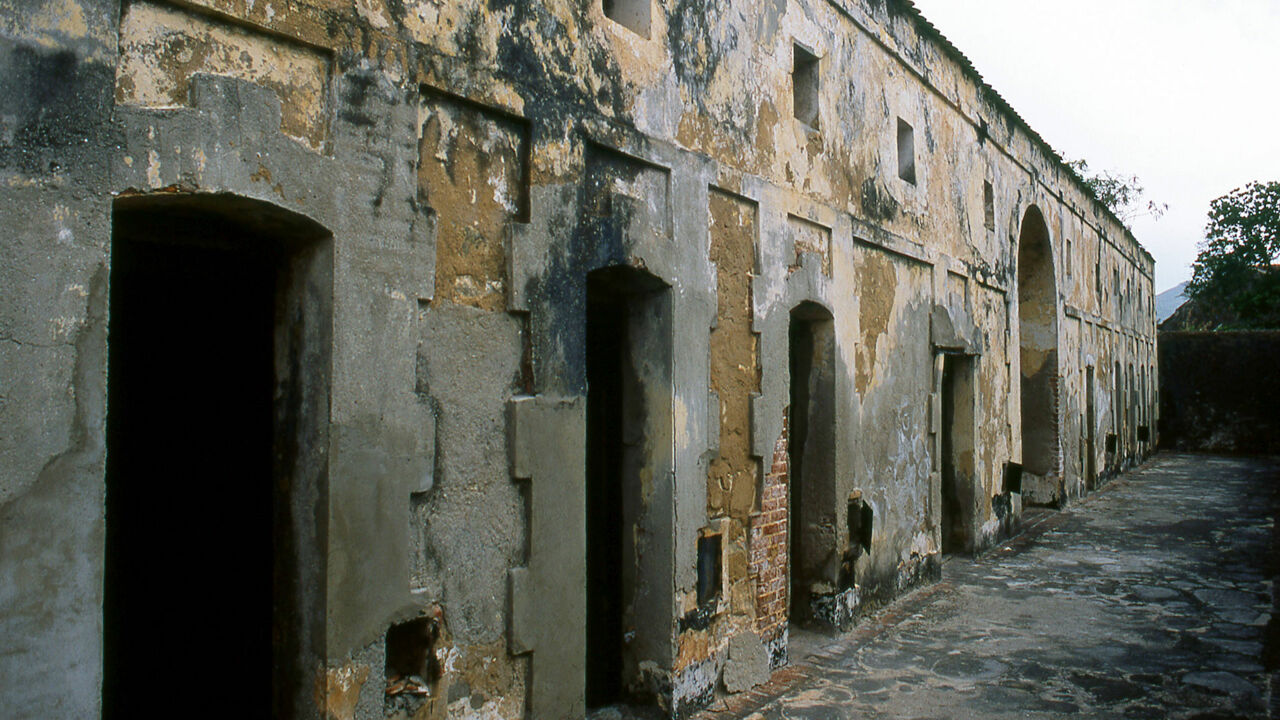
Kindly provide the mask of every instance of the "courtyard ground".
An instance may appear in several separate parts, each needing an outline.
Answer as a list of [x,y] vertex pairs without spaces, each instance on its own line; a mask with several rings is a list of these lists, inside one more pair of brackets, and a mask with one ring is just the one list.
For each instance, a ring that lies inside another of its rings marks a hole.
[[979,558],[949,557],[940,582],[905,597],[838,639],[799,632],[792,640],[795,655],[811,650],[753,692],[718,701],[697,716],[702,720],[749,720],[873,718],[943,719],[974,718],[1280,718],[1280,653],[1273,583],[1280,567],[1280,535],[1274,523],[1280,503],[1280,460],[1164,454],[1117,478],[1067,510],[1030,512],[1024,532]]

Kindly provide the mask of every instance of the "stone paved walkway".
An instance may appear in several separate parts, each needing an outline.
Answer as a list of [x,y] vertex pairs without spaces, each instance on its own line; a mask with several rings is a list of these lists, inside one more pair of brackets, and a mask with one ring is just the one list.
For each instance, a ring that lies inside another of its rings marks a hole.
[[707,719],[968,718],[1280,718],[1280,688],[1273,623],[1270,672],[1264,668],[1264,638],[1276,606],[1271,594],[1280,538],[1272,523],[1280,503],[1280,462],[1188,455],[1161,455],[1064,512],[1043,514],[1025,534],[979,559],[949,558],[941,582],[910,595],[788,669],[752,693],[717,702],[698,717]]

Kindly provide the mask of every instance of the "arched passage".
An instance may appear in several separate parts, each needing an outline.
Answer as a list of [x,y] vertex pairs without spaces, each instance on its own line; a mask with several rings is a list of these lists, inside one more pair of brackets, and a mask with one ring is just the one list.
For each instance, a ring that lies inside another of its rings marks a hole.
[[328,231],[309,219],[270,204],[231,195],[123,196],[113,206],[109,323],[103,717],[135,717],[146,707],[189,705],[192,685],[233,673],[238,679],[218,691],[219,710],[235,716],[298,717],[312,704],[314,668],[323,666],[327,504],[326,472],[332,304],[332,245]]
[[[1058,468],[1058,432],[1057,409],[1058,375],[1057,292],[1049,234],[1042,213],[1033,205],[1025,213],[1019,240],[1017,280],[1020,329],[1019,340],[1021,375],[1021,416],[1023,465],[1026,472],[1042,477],[1054,475]],[[1049,501],[1054,498],[1030,498],[1034,501]]]
[[805,622],[814,616],[815,588],[824,587],[829,595],[837,578],[831,577],[833,556],[837,558],[835,468],[835,339],[833,317],[827,309],[813,302],[804,302],[793,309],[790,316],[789,343],[790,398],[788,452],[789,462],[790,616],[793,621]]

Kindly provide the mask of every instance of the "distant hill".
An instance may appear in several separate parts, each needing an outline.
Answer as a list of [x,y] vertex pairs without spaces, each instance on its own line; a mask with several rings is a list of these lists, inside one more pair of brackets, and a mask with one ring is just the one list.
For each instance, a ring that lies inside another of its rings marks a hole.
[[1157,323],[1161,323],[1174,313],[1187,299],[1184,292],[1189,283],[1185,281],[1157,295],[1155,299],[1155,307],[1157,319]]
[[[1237,286],[1227,298],[1211,298],[1198,301],[1188,298],[1168,317],[1159,324],[1159,331],[1202,331],[1280,329],[1280,264],[1263,268],[1255,268],[1237,279]],[[1184,285],[1157,295],[1157,314],[1163,314],[1163,297],[1180,290],[1185,294]]]

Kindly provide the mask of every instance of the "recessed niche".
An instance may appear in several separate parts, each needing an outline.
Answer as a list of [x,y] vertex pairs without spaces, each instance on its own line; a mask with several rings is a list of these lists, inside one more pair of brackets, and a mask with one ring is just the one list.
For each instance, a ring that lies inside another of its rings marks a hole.
[[607,17],[647,39],[650,35],[651,11],[651,0],[602,0],[603,12]]
[[814,130],[819,127],[819,58],[799,45],[795,45],[793,59],[793,105],[795,117]]

